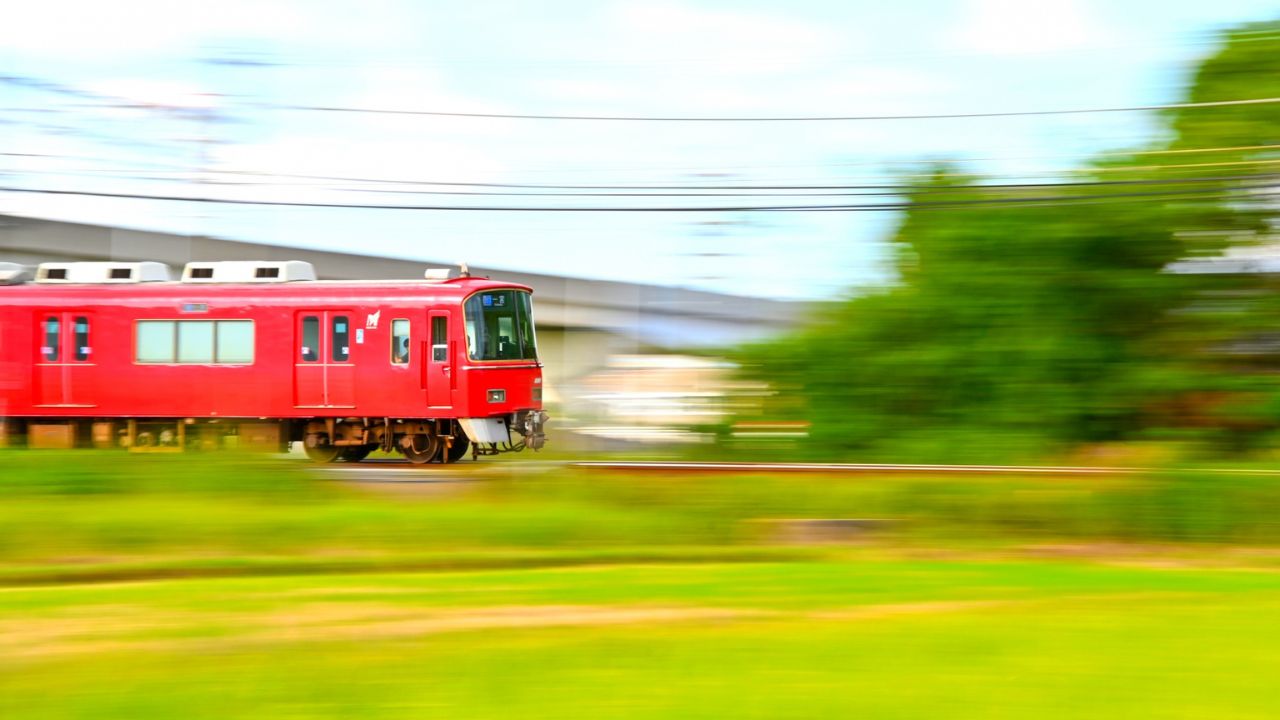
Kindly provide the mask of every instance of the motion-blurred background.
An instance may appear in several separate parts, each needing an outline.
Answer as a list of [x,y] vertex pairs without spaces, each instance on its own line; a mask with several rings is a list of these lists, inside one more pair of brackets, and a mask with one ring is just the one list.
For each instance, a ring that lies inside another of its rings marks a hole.
[[[532,286],[553,433],[543,454],[414,468],[378,457],[361,467],[222,453],[0,450],[0,718],[403,718],[1274,717],[1280,599],[1280,309],[1277,183],[1280,166],[1280,11],[1266,0],[1102,0],[513,2],[48,0],[10,3],[0,19],[0,261],[304,259],[324,278],[419,278],[425,267],[455,264]],[[763,462],[725,472],[606,468],[577,461],[638,456],[671,460],[815,461],[800,474]]]
[[1271,292],[1279,31],[1267,2],[1176,3],[1012,2],[903,3],[892,8],[830,3],[557,3],[553,9],[509,3],[447,8],[403,2],[305,4],[283,1],[263,3],[46,3],[16,8],[0,29],[0,252],[8,261],[302,258],[330,278],[419,277],[423,266],[468,262],[488,273],[533,285],[559,446],[581,451],[672,444],[876,459],[992,460],[1071,453],[1082,447],[1138,442],[1198,453],[1270,448],[1276,416]]

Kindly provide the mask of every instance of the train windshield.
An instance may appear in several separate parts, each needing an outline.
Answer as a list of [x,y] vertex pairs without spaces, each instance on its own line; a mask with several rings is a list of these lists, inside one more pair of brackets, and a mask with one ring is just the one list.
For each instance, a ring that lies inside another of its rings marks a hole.
[[537,360],[531,305],[531,297],[528,292],[513,290],[494,290],[477,293],[466,301],[464,309],[468,355],[473,360]]

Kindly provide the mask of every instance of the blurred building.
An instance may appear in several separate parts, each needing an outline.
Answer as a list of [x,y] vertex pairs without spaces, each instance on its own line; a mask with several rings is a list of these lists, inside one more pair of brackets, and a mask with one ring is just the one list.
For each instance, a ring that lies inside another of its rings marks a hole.
[[1167,267],[1169,272],[1195,274],[1222,274],[1226,275],[1247,274],[1271,274],[1280,273],[1280,243],[1266,243],[1266,244],[1234,246],[1227,248],[1221,255],[1192,258],[1173,263]]
[[576,431],[584,435],[607,440],[649,442],[689,442],[710,441],[713,437],[706,429],[727,421],[744,404],[755,404],[759,397],[768,392],[767,388],[735,379],[733,364],[717,358],[674,354],[614,355],[605,367],[579,379],[573,388],[580,415]]
[[[573,423],[575,416],[599,416],[599,397],[576,402],[578,395],[602,393],[598,374],[611,368],[611,358],[663,354],[690,349],[722,347],[772,335],[787,329],[800,315],[802,304],[660,286],[596,280],[471,267],[473,273],[530,285],[534,290],[540,355],[546,366],[547,402],[558,410],[560,419]],[[33,264],[48,261],[106,260],[163,262],[178,270],[188,261],[286,259],[310,262],[320,279],[420,279],[426,266],[442,267],[445,263],[303,249],[196,236],[188,236],[5,215],[0,215],[0,261]],[[635,371],[627,375],[627,384],[684,383],[657,361],[650,369],[658,372],[651,380],[638,380]],[[623,419],[615,406],[606,414],[615,420]],[[644,415],[652,408],[634,407]]]

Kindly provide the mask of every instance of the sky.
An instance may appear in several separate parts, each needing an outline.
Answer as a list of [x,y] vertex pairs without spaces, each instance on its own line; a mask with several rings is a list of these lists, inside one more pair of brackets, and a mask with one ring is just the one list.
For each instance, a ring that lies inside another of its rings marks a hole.
[[[886,242],[899,218],[894,211],[820,212],[671,211],[676,208],[893,203],[894,197],[726,196],[708,186],[846,186],[896,183],[942,158],[1000,179],[1051,178],[1097,153],[1141,147],[1162,132],[1152,113],[1106,113],[993,118],[818,122],[630,121],[471,117],[358,112],[354,109],[514,115],[712,118],[916,115],[1145,106],[1179,101],[1191,67],[1214,49],[1215,32],[1235,24],[1280,16],[1274,1],[901,0],[897,2],[652,0],[445,3],[416,0],[120,0],[46,0],[9,7],[0,30],[0,188],[0,213],[353,252],[553,274],[660,284],[787,299],[833,298],[888,278]],[[264,202],[411,206],[395,209],[218,204],[18,192],[11,188]]]

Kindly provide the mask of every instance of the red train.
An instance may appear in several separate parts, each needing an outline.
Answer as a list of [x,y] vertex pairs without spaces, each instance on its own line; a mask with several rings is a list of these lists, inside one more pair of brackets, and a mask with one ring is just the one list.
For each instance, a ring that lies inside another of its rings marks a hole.
[[399,452],[415,463],[442,462],[543,446],[542,374],[536,346],[530,287],[433,270],[420,281],[317,281],[310,264],[295,261],[189,262],[180,281],[170,281],[168,267],[155,263],[45,263],[32,273],[18,265],[0,264],[0,438],[11,443],[25,435],[32,446],[94,445],[177,450],[194,446],[217,446],[233,436],[242,445],[284,448],[299,440],[314,461],[359,461],[376,449]]

